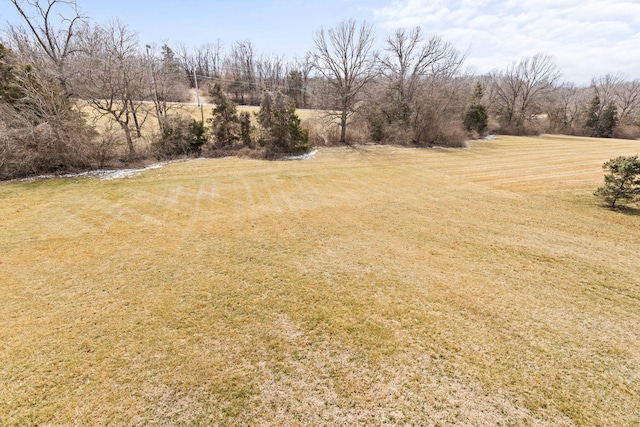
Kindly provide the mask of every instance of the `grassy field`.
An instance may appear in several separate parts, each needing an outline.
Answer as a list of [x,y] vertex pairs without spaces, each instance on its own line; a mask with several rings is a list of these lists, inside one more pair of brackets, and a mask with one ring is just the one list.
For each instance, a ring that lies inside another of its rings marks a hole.
[[475,143],[468,150],[410,149],[392,147],[322,148],[311,161],[276,162],[231,158],[173,163],[124,180],[60,179],[0,184],[0,425],[293,425],[640,426],[640,217],[637,210],[618,212],[601,208],[592,193],[602,182],[601,164],[613,156],[638,154],[640,142],[556,137],[502,139]]

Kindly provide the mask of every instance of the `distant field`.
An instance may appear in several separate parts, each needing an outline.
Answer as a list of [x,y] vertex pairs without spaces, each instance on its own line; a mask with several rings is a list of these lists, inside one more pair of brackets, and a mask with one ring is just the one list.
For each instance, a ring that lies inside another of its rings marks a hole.
[[640,153],[640,142],[556,137],[501,139],[475,143],[468,150],[410,149],[392,147],[322,148],[311,161],[273,162],[233,158],[172,163],[124,180],[62,179],[0,184],[0,425],[295,425],[640,426],[640,216],[637,211],[616,212],[601,208],[592,193],[602,182],[601,164],[612,157]]
[[[175,103],[170,106],[169,110],[170,114],[182,114],[189,115],[195,119],[200,120],[204,118],[204,122],[208,127],[208,122],[212,117],[214,104],[203,104],[201,108],[194,103]],[[139,114],[139,118],[142,122],[142,135],[147,139],[158,133],[159,129],[154,110],[154,104],[150,102],[146,102],[140,107]],[[119,129],[117,124],[107,115],[99,115],[83,101],[78,101],[78,107],[90,124],[94,125],[99,132],[103,132],[104,126],[110,123],[115,129]],[[319,117],[320,113],[316,110],[304,109],[297,109],[296,113],[301,120],[310,119]],[[237,112],[250,112],[254,125],[258,126],[255,116],[259,110],[259,107],[255,106],[237,106]],[[140,144],[139,139],[136,143]]]

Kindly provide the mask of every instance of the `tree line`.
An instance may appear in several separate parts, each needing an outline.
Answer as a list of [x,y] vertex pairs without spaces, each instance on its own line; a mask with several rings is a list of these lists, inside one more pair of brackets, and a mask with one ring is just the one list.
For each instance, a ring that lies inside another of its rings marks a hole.
[[[304,57],[292,60],[259,54],[249,39],[225,46],[219,41],[196,47],[142,44],[134,30],[117,20],[98,25],[83,15],[75,0],[10,0],[23,21],[9,25],[0,44],[0,179],[41,173],[117,166],[150,157],[165,158],[187,155],[224,155],[242,153],[253,156],[276,157],[280,154],[308,150],[314,144],[388,143],[417,146],[463,146],[466,140],[490,133],[527,134],[550,132],[599,137],[637,138],[640,134],[640,82],[617,74],[593,78],[591,85],[581,86],[563,81],[554,59],[544,53],[515,61],[504,69],[478,76],[464,70],[466,54],[438,35],[429,35],[421,28],[399,28],[385,37],[378,52],[373,25],[349,20],[314,32],[313,45]],[[212,114],[193,118],[182,106],[196,95],[198,104],[209,102],[215,105]],[[295,108],[308,108],[318,111],[316,118],[300,121]],[[238,111],[237,105],[261,106],[257,115]],[[151,136],[144,129],[156,129]]]

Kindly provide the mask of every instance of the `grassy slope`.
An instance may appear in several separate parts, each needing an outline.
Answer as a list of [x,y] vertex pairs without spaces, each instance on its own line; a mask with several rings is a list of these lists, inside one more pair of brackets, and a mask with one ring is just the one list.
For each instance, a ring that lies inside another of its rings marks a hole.
[[299,162],[268,162],[233,158],[176,163],[124,180],[68,179],[0,184],[0,424],[89,425],[261,424],[282,425],[392,424],[441,425],[589,425],[630,426],[640,424],[640,217],[599,208],[591,193],[602,181],[601,163],[613,156],[638,153],[639,142],[551,138],[508,138],[475,144],[471,150],[420,150],[385,147],[322,149],[314,160]]

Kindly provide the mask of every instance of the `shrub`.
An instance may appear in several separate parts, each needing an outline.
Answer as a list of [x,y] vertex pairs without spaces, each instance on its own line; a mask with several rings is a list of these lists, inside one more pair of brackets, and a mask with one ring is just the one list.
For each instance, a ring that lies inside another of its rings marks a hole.
[[102,132],[100,132],[93,145],[94,149],[94,156],[97,163],[97,167],[100,169],[104,168],[108,165],[114,164],[119,158],[125,158],[127,154],[118,152],[126,147],[126,141],[124,136],[120,130],[114,128],[114,123],[110,121],[105,124]]
[[594,194],[604,200],[611,208],[615,207],[618,201],[634,201],[640,194],[640,161],[637,155],[631,157],[619,156],[604,163],[602,167],[606,172],[604,178],[604,185],[598,188]]
[[206,129],[204,125],[201,121],[197,121],[185,115],[169,115],[164,120],[163,131],[159,139],[152,144],[152,150],[157,158],[169,158],[182,155],[199,155],[203,145],[207,142],[206,133]]
[[467,109],[464,115],[463,124],[465,128],[468,132],[474,132],[478,134],[482,135],[486,129],[488,124],[488,116],[485,105],[479,104],[471,104]]
[[416,125],[414,135],[414,144],[423,147],[432,147],[436,146],[445,147],[466,147],[466,136],[459,121],[452,118],[443,117],[433,111],[426,111],[416,119]]
[[267,156],[264,148],[254,148],[244,147],[237,151],[237,157],[242,158],[259,159],[263,159]]
[[640,126],[636,124],[624,124],[619,122],[615,127],[613,137],[623,139],[636,139],[640,138]]

